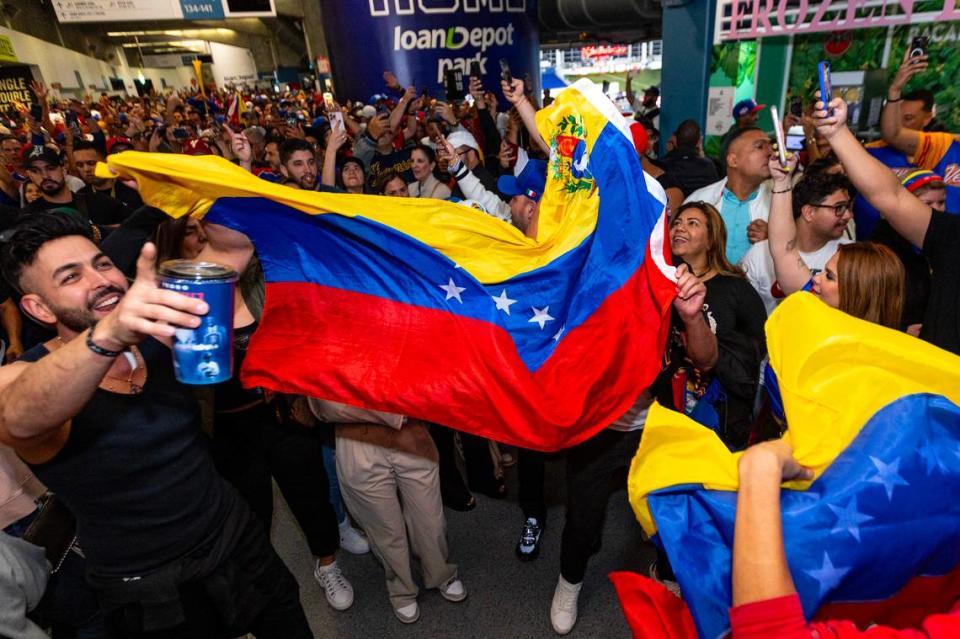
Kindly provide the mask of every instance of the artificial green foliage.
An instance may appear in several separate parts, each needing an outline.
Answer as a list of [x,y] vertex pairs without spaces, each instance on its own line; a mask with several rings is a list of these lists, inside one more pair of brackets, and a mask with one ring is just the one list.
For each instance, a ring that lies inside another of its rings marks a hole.
[[[825,60],[829,61],[833,72],[880,69],[885,42],[886,28],[847,31],[832,33],[821,33],[797,36],[794,39],[788,86],[790,95],[812,96],[817,89],[818,83],[817,68],[820,61]],[[849,39],[851,45],[839,56],[831,56],[828,52],[829,45],[837,43],[838,39]]]

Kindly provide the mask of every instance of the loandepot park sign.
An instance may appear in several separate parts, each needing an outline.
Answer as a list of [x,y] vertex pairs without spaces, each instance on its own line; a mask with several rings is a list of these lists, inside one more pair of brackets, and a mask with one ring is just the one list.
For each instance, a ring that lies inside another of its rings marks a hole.
[[484,78],[486,90],[499,86],[500,58],[507,58],[514,77],[523,78],[527,74],[539,85],[538,41],[535,0],[319,0],[322,6],[325,31],[337,93],[342,98],[364,99],[383,90],[383,70],[393,71],[404,86],[415,83],[418,93],[426,88],[432,96],[440,97],[446,71],[459,70],[466,76],[474,64]]
[[750,39],[768,36],[790,35],[937,22],[960,19],[960,0],[944,0],[936,2],[923,2],[916,0],[719,0],[717,10],[715,41]]

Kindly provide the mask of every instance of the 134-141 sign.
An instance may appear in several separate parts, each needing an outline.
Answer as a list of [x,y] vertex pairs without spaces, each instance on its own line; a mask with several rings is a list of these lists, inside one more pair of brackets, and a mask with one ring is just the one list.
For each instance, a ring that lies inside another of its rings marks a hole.
[[189,20],[198,19],[220,19],[224,18],[223,4],[221,0],[181,0],[181,7],[185,19]]

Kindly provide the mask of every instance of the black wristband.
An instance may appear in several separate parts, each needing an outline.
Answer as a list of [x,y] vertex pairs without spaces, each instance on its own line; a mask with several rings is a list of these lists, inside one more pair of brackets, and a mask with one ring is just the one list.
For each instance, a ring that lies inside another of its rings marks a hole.
[[893,99],[886,98],[886,103],[894,103],[899,102],[903,100],[902,96],[901,98]]
[[776,194],[781,194],[786,193],[792,191],[792,186],[782,190],[771,190],[771,193]]
[[94,342],[92,337],[93,329],[88,332],[86,339],[86,346],[94,353],[101,356],[113,358],[117,357],[123,353],[123,351],[112,351],[104,348],[98,345]]

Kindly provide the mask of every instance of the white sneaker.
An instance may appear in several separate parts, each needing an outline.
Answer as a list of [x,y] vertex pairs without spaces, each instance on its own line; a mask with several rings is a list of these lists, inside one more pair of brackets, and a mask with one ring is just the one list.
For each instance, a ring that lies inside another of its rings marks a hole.
[[358,530],[351,526],[349,518],[345,518],[344,521],[339,523],[339,531],[340,547],[351,554],[360,555],[368,553],[370,549],[369,543],[363,534]]
[[330,606],[339,611],[347,610],[352,604],[354,599],[354,592],[352,587],[345,577],[335,561],[331,564],[326,566],[321,566],[318,559],[315,569],[314,576],[323,589],[326,598]]
[[447,600],[453,602],[460,602],[467,598],[467,592],[462,582],[459,578],[454,577],[439,587],[439,591],[442,597]]
[[551,606],[551,625],[556,633],[562,635],[568,634],[576,623],[578,614],[577,605],[582,583],[570,584],[560,575]]
[[415,623],[420,617],[420,612],[418,604],[415,600],[414,602],[405,606],[398,608],[394,608],[395,615],[402,623],[407,624]]

